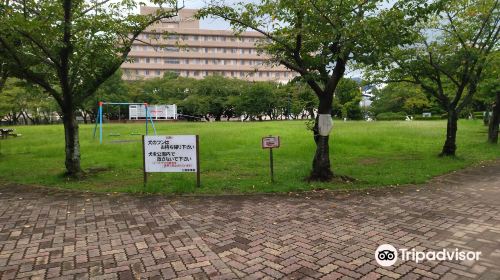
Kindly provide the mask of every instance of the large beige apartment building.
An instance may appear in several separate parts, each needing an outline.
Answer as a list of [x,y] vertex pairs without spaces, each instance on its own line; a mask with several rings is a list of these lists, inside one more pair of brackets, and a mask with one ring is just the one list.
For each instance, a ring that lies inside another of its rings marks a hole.
[[[278,65],[270,65],[269,58],[262,54],[258,54],[256,44],[265,38],[257,32],[245,32],[236,37],[231,30],[216,30],[200,29],[200,22],[193,17],[197,10],[191,9],[182,9],[176,17],[162,21],[148,28],[134,43],[129,57],[132,61],[122,64],[123,78],[127,80],[145,79],[158,77],[162,77],[165,72],[174,72],[183,77],[190,77],[199,79],[212,75],[218,75],[235,78],[258,81],[270,81],[287,82],[298,74]],[[156,8],[143,6],[140,11],[142,15],[154,12]]]

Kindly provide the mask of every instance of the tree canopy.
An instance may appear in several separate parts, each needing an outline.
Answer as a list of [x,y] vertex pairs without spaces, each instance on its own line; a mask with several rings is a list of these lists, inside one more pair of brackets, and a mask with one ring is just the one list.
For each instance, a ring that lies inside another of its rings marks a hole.
[[66,152],[66,163],[67,174],[71,176],[79,176],[83,173],[80,164],[80,153],[76,112],[86,99],[94,95],[99,86],[115,73],[122,63],[126,61],[133,41],[149,26],[161,19],[173,17],[179,9],[175,0],[154,0],[150,2],[161,7],[154,14],[138,15],[131,11],[136,8],[137,2],[128,0],[116,2],[107,0],[95,1],[76,0],[20,1],[0,0],[0,60],[10,76],[25,80],[40,87],[47,93],[52,96],[59,106],[65,128]]
[[[498,49],[498,44],[500,28],[499,0],[486,0],[466,1],[462,0],[442,1],[436,0],[422,5],[421,1],[408,1],[409,4],[429,10],[431,17],[425,21],[414,19],[415,24],[408,28],[411,41],[388,49],[384,48],[378,57],[368,65],[368,77],[378,81],[395,82],[405,82],[417,84],[426,92],[433,96],[442,109],[448,113],[447,137],[441,155],[448,156],[455,156],[456,144],[457,119],[459,115],[471,102],[488,64],[492,61],[490,58],[493,52]],[[406,21],[414,17],[412,10],[402,9],[406,16],[400,20]]]

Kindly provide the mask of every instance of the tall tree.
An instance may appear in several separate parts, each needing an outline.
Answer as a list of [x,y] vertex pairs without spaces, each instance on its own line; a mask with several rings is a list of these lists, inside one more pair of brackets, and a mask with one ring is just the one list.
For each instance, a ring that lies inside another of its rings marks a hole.
[[26,80],[41,87],[56,100],[60,108],[64,125],[65,137],[65,164],[68,175],[78,177],[83,174],[80,164],[80,151],[78,127],[76,120],[76,112],[83,102],[94,94],[101,84],[114,73],[127,58],[133,41],[149,26],[159,20],[175,16],[179,8],[175,0],[153,0],[152,3],[161,6],[157,12],[147,15],[132,14],[132,10],[136,7],[136,2],[131,0],[117,2],[106,0],[93,1],[77,0],[18,1],[0,0],[0,61],[4,61],[10,75]]
[[[426,92],[434,97],[443,110],[447,111],[448,117],[446,139],[440,156],[454,156],[456,152],[456,139],[458,118],[460,114],[471,102],[483,74],[485,68],[490,61],[491,52],[498,48],[499,33],[500,29],[499,0],[479,0],[471,1],[461,0],[433,1],[430,6],[425,0],[421,6],[421,0],[408,1],[415,10],[433,7],[437,11],[431,20],[415,24],[411,31],[414,35],[415,41],[411,44],[401,45],[392,49],[380,57],[371,69],[376,71],[375,79],[379,79],[391,82],[407,82],[417,84]],[[407,9],[406,14],[411,16],[413,12]]]
[[[250,29],[261,33],[264,37],[260,45],[261,49],[271,56],[274,63],[283,65],[300,74],[303,79],[312,89],[319,100],[318,113],[313,131],[316,148],[310,180],[330,181],[334,175],[331,168],[329,152],[329,136],[333,127],[331,115],[332,111],[333,94],[344,74],[349,62],[356,62],[371,56],[374,42],[389,45],[400,39],[404,38],[405,28],[394,24],[403,21],[394,21],[390,18],[401,16],[398,11],[387,7],[378,0],[369,1],[365,0],[262,0],[257,3],[242,3],[235,5],[225,5],[213,0],[209,6],[198,13],[199,17],[215,16],[229,21],[235,31],[240,32]],[[372,36],[381,36],[389,40],[373,40]],[[388,25],[391,30],[382,29],[380,25]]]

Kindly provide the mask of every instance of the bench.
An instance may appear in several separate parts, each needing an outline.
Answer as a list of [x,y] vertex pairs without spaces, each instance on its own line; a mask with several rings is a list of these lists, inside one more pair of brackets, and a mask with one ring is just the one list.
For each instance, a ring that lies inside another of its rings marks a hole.
[[14,130],[12,129],[8,129],[0,128],[1,139],[2,138],[7,138],[9,135],[14,136],[18,136],[14,134],[13,135]]

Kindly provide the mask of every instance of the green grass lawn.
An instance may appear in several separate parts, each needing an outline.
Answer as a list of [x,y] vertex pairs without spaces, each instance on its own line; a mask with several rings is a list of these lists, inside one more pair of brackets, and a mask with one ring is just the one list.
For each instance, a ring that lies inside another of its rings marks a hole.
[[[308,174],[315,148],[310,131],[306,130],[305,121],[233,123],[156,123],[159,135],[200,134],[201,189],[195,188],[195,174],[160,173],[150,174],[148,186],[145,190],[142,181],[142,147],[140,137],[129,134],[144,132],[144,124],[105,124],[103,145],[92,139],[93,125],[81,125],[80,131],[83,168],[107,168],[81,181],[74,181],[64,178],[64,138],[62,126],[21,126],[14,129],[23,136],[1,141],[0,181],[104,192],[196,193],[228,193],[283,192],[324,188],[334,189],[345,188],[361,188],[426,182],[432,177],[481,162],[500,158],[500,148],[486,143],[486,130],[481,121],[462,120],[459,125],[457,158],[437,158],[443,143],[446,125],[445,121],[383,122],[335,122],[331,146],[331,155],[334,172],[356,178],[356,182],[352,184],[326,183],[308,183],[304,179]],[[281,135],[281,148],[275,150],[275,183],[271,185],[269,175],[269,152],[260,148],[261,136]],[[110,137],[109,133],[121,133],[120,137]],[[128,142],[114,143],[124,140],[137,140]]]

